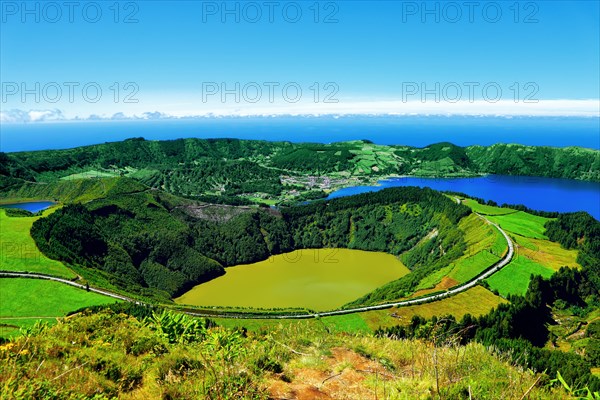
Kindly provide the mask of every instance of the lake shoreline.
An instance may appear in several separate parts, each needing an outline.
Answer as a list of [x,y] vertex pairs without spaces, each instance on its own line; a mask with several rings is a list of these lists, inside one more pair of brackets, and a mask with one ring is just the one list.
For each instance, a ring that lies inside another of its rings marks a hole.
[[54,207],[60,203],[48,200],[25,200],[21,199],[17,200],[11,199],[9,202],[0,200],[0,208],[7,209],[19,209],[23,210],[28,211],[34,214],[48,209]]
[[[337,308],[385,284],[409,273],[409,269],[394,255],[381,252],[342,248],[326,248],[322,249],[300,249],[290,252],[272,256],[256,263],[235,265],[227,268],[226,274],[207,282],[195,286],[180,296],[173,299],[176,304],[208,308],[218,306],[252,308],[287,308],[310,309],[321,311]],[[231,290],[231,286],[237,286],[238,290]],[[235,293],[244,294],[240,298]],[[365,269],[366,264],[371,268]]]
[[500,205],[504,204],[517,205],[521,204],[535,210],[561,213],[583,211],[587,212],[596,219],[600,221],[600,186],[597,182],[572,179],[509,175],[499,175],[487,174],[487,175],[468,177],[441,177],[407,176],[390,177],[379,179],[376,183],[342,188],[331,192],[323,200],[330,200],[341,197],[382,190],[388,188],[409,186],[428,187],[434,190],[445,192],[459,192],[471,196],[493,201]]

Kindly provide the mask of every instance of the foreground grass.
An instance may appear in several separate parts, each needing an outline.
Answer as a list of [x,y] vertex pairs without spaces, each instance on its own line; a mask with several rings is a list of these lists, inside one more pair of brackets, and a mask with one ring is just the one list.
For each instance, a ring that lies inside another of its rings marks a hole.
[[243,334],[222,328],[203,329],[183,342],[155,320],[147,324],[127,315],[102,312],[97,314],[76,316],[51,328],[36,328],[34,333],[0,346],[0,389],[5,399],[35,398],[154,399],[278,399],[287,398],[310,399],[427,399],[440,397],[446,399],[480,398],[507,399],[520,398],[531,388],[528,398],[543,399],[561,398],[560,388],[546,388],[535,383],[541,376],[517,369],[479,344],[435,347],[429,342],[410,340],[399,341],[362,334],[350,335],[331,332],[321,326],[299,322],[290,326],[279,325],[263,332]]
[[112,303],[116,301],[114,299],[56,282],[44,280],[13,278],[2,278],[0,282],[0,324],[4,325],[0,332],[0,336],[7,336],[16,334],[21,327],[31,327],[39,320],[54,323],[57,317],[63,317],[69,312],[84,307]]
[[55,211],[55,207],[43,211],[42,216],[26,217],[8,217],[4,209],[0,209],[0,269],[12,271],[23,271],[43,273],[70,279],[76,276],[73,271],[64,266],[61,262],[50,259],[40,252],[30,234],[32,224],[38,219]]

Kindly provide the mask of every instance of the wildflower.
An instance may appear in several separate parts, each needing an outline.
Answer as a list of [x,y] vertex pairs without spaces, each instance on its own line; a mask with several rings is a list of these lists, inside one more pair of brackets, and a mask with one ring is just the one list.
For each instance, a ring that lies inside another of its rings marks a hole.
[[9,351],[16,345],[14,342],[11,342],[4,345],[0,346],[0,352]]

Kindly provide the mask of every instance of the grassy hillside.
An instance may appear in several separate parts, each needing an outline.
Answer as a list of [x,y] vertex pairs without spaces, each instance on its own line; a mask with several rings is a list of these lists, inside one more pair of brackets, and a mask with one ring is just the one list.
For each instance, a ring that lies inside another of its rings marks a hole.
[[[76,316],[51,328],[33,328],[30,334],[0,346],[0,378],[4,398],[69,398],[73,396],[100,399],[117,397],[123,399],[146,398],[208,399],[329,398],[348,398],[413,399],[439,397],[447,399],[480,398],[519,398],[528,392],[529,398],[552,399],[565,396],[561,388],[547,388],[539,381],[547,381],[542,375],[526,373],[510,364],[505,357],[492,355],[481,345],[456,346],[451,343],[436,345],[429,341],[380,338],[362,334],[350,335],[329,332],[322,327],[300,323],[294,326],[275,327],[266,331],[246,334],[240,331],[221,328],[206,328],[203,322],[168,314],[142,321],[126,315],[102,312],[97,314]],[[186,329],[187,335],[177,335],[178,329]]]
[[60,262],[49,258],[40,251],[30,234],[31,228],[34,222],[40,218],[46,217],[57,210],[57,208],[51,208],[44,211],[41,215],[28,217],[8,217],[5,209],[0,209],[0,269],[10,271],[38,272],[65,278],[70,279],[76,276],[74,272],[65,266]]
[[[453,316],[427,319],[413,317],[409,324],[379,330],[378,334],[401,338],[414,338],[443,337],[460,333],[462,344],[474,340],[497,348],[512,355],[512,359],[525,367],[554,374],[560,373],[572,387],[579,389],[578,393],[591,399],[595,396],[580,388],[588,385],[592,391],[600,390],[600,379],[594,375],[600,367],[600,328],[598,311],[600,303],[600,223],[586,213],[561,214],[545,224],[545,235],[557,241],[568,250],[577,248],[576,266],[571,268],[564,266],[557,271],[543,266],[520,254],[511,263],[489,279],[490,284],[514,294],[508,296],[509,303],[501,304],[488,314],[476,319],[466,314],[459,322]],[[521,286],[518,294],[513,293]]]
[[596,181],[600,180],[600,151],[575,147],[560,148],[528,146],[513,144],[496,144],[488,147],[478,146],[470,146],[465,149],[467,156],[472,163],[478,166],[478,171],[502,175],[519,175],[561,177],[573,179],[592,180]]
[[[538,275],[548,278],[562,267],[581,268],[577,260],[577,251],[563,248],[559,243],[550,241],[546,235],[547,224],[554,220],[522,211],[504,207],[498,207],[482,204],[472,199],[464,199],[462,203],[469,206],[472,210],[486,216],[490,220],[496,223],[503,229],[508,232],[515,246],[515,257],[508,265],[486,280],[490,288],[505,297],[512,294],[518,294],[523,295],[527,289],[532,275]],[[492,254],[500,255],[505,245],[501,239],[490,249]],[[487,234],[488,241],[493,239]],[[501,238],[497,234],[497,240]],[[480,225],[479,229],[483,229]]]
[[505,253],[507,249],[507,245],[503,237],[496,228],[484,222],[481,218],[474,214],[461,220],[458,226],[465,235],[466,250],[462,256],[448,266],[437,271],[425,277],[421,280],[413,297],[448,289],[452,287],[468,281],[499,260]]
[[426,318],[449,316],[450,315],[459,320],[467,314],[474,316],[481,316],[486,314],[498,306],[507,302],[505,299],[495,295],[480,285],[475,287],[451,297],[435,302],[411,306],[392,308],[388,310],[375,311],[362,314],[360,315],[366,322],[369,328],[373,331],[382,327],[390,327],[398,325],[405,325],[409,324],[414,316],[418,316]]
[[506,297],[511,294],[515,294],[524,295],[528,287],[531,275],[539,275],[548,278],[554,273],[554,271],[521,255],[517,255],[508,265],[486,280],[490,288],[498,291],[501,295]]
[[0,309],[0,337],[19,334],[19,329],[33,326],[36,322],[41,320],[53,324],[67,313],[84,307],[114,303],[114,299],[56,282],[31,279],[16,279],[0,279],[0,290],[1,294]]
[[600,151],[573,147],[567,148],[536,147],[508,144],[499,144],[488,147],[474,146],[464,148],[448,143],[440,143],[421,148],[378,145],[365,141],[357,141],[325,144],[253,141],[228,139],[181,139],[169,141],[148,141],[138,138],[123,141],[69,149],[0,154],[0,187],[11,192],[10,196],[46,194],[29,188],[23,194],[18,187],[24,181],[46,183],[83,178],[98,178],[116,176],[128,176],[151,187],[186,196],[202,196],[241,197],[252,202],[283,202],[322,197],[327,191],[391,175],[440,176],[473,176],[485,174],[522,175],[542,176],[600,181]]
[[6,202],[34,200],[39,199],[60,201],[66,203],[85,202],[113,195],[128,193],[134,193],[150,189],[134,180],[114,178],[88,179],[63,180],[48,182],[24,182],[3,188],[0,192],[0,201]]

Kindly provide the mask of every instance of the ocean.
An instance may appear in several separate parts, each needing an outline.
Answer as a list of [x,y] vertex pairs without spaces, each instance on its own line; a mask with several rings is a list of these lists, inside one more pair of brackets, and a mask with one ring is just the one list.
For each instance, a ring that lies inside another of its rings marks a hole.
[[143,137],[149,140],[162,140],[193,137],[202,138],[232,138],[280,141],[327,143],[341,141],[367,139],[378,144],[395,144],[422,147],[434,143],[446,141],[462,146],[473,145],[490,145],[496,143],[514,143],[562,147],[577,146],[600,149],[600,118],[552,117],[508,117],[382,116],[352,116],[336,117],[233,117],[166,120],[56,122],[0,125],[0,150],[4,152],[67,148],[113,141],[118,141],[133,137]]

